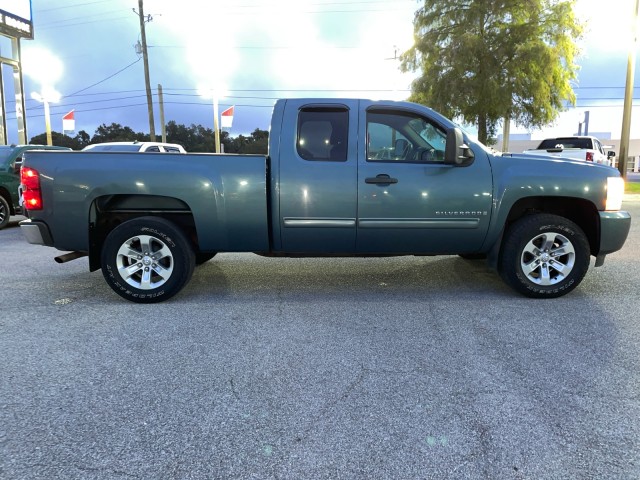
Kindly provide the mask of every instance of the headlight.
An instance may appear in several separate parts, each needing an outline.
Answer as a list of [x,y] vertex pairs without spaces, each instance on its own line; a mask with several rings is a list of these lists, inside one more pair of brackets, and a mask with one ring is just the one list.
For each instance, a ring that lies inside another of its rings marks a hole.
[[610,211],[616,211],[621,209],[624,193],[624,189],[625,185],[622,177],[607,177],[607,194],[605,210]]

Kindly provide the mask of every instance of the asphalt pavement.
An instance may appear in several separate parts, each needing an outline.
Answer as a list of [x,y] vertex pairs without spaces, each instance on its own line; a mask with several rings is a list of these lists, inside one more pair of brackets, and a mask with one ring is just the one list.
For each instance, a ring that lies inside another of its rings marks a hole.
[[481,261],[467,261],[454,256],[365,259],[269,259],[250,254],[221,254],[197,269],[189,285],[170,301],[155,305],[137,305],[124,301],[108,288],[100,272],[89,273],[86,258],[58,266],[53,260],[58,251],[25,243],[15,223],[0,234],[0,479],[597,479],[640,479],[640,270],[638,266],[640,200],[635,195],[624,202],[634,218],[628,243],[598,268],[591,267],[583,283],[570,295],[554,300],[531,300],[514,293]]

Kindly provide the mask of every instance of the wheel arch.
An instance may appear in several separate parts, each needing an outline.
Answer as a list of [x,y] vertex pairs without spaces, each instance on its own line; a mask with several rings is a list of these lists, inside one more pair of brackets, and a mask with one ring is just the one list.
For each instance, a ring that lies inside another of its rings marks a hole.
[[105,239],[110,232],[119,225],[126,221],[141,217],[150,216],[162,218],[173,223],[183,231],[191,243],[195,252],[199,251],[199,244],[195,221],[192,211],[184,201],[173,197],[150,195],[107,195],[95,198],[89,209],[89,267],[91,272],[101,268],[101,254]]
[[591,255],[595,255],[599,251],[600,227],[600,219],[597,208],[591,201],[573,197],[560,197],[537,196],[522,198],[516,201],[511,207],[506,217],[501,234],[496,243],[501,244],[503,234],[509,227],[512,224],[524,216],[539,213],[543,213],[554,214],[570,220],[580,227],[589,242]]

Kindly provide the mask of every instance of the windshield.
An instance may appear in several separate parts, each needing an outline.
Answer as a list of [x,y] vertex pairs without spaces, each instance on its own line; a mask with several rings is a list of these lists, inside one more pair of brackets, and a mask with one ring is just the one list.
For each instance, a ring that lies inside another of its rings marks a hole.
[[14,150],[13,148],[9,147],[0,147],[0,163],[4,163],[12,154]]

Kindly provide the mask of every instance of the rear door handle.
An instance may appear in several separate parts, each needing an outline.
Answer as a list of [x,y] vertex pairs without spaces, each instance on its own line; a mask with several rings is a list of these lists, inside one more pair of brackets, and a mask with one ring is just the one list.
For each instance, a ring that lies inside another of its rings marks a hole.
[[371,177],[365,178],[365,183],[370,184],[384,185],[395,184],[399,181],[395,178],[393,178],[386,174],[380,174],[375,177]]

